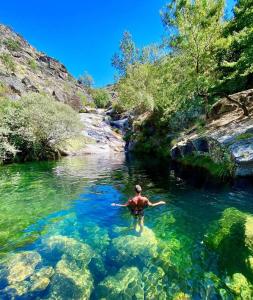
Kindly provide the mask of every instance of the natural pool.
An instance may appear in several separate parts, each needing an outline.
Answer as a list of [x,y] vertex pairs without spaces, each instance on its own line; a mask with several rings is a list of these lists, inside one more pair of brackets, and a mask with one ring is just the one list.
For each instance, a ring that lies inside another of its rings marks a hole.
[[[251,224],[251,219],[246,218],[244,213],[253,213],[253,186],[249,185],[242,187],[196,187],[175,176],[164,163],[160,164],[153,159],[127,159],[121,155],[113,157],[102,158],[97,156],[66,158],[57,162],[38,162],[5,166],[0,169],[0,299],[162,299],[252,299],[251,288],[252,277],[248,264],[251,260],[248,246],[244,248],[244,227]],[[154,201],[165,200],[168,205],[146,209],[145,220],[146,229],[141,237],[129,230],[130,216],[126,209],[111,207],[111,202],[123,202],[131,196],[133,187],[137,182],[143,186],[144,194]],[[241,210],[225,210],[231,207]],[[238,226],[238,220],[243,220]]]

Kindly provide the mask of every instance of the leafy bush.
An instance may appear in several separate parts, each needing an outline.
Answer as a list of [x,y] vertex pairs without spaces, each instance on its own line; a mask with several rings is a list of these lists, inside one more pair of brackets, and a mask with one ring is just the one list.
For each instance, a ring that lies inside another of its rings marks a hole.
[[35,60],[34,59],[30,59],[28,62],[28,66],[29,65],[31,69],[35,71],[37,68],[37,64]]
[[111,102],[111,97],[109,93],[106,90],[102,89],[93,89],[91,92],[92,97],[94,100],[95,105],[99,108],[104,108],[108,106]]
[[12,51],[16,51],[20,50],[20,43],[16,40],[9,38],[5,40],[4,43],[8,49],[8,50]]
[[7,100],[1,100],[0,105],[0,139],[1,143],[0,154],[0,158],[1,162],[15,159],[24,160],[56,158],[59,154],[60,144],[66,140],[74,137],[80,134],[81,126],[78,116],[70,107],[51,98],[34,93],[24,96],[19,102],[14,102]]
[[13,60],[11,55],[7,53],[4,53],[0,55],[0,58],[2,62],[5,66],[8,71],[14,72],[15,70],[15,62]]

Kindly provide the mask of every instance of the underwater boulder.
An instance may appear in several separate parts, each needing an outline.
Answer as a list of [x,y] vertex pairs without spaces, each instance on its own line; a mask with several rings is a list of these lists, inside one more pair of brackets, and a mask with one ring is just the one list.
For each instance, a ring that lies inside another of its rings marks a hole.
[[143,268],[142,279],[144,284],[145,298],[147,300],[154,300],[152,299],[164,300],[168,299],[168,296],[166,292],[166,276],[164,270],[160,267],[158,267],[154,265],[148,265],[150,266]]
[[176,293],[173,297],[173,300],[191,300],[191,298],[188,294],[181,292]]
[[236,299],[240,299],[251,300],[253,297],[253,288],[252,286],[245,277],[245,276],[239,273],[235,273],[231,278],[227,278],[226,280],[226,284],[230,291],[234,294],[235,298]]
[[32,275],[30,279],[31,283],[30,291],[33,292],[42,291],[46,289],[50,283],[50,279],[54,274],[54,269],[51,267],[43,267],[37,272],[33,275]]
[[106,251],[110,243],[110,238],[108,232],[105,228],[100,227],[94,223],[88,223],[90,224],[86,224],[83,230],[84,234],[84,241],[88,244],[103,256],[106,254]]
[[4,294],[9,296],[10,298],[14,298],[18,296],[31,296],[35,292],[42,291],[46,289],[50,283],[50,279],[53,275],[54,271],[52,267],[43,267],[38,270],[38,266],[41,262],[41,257],[39,253],[34,251],[27,251],[12,255],[7,259],[5,269],[6,267],[7,281],[9,285],[3,290]]
[[73,238],[66,237],[66,236],[57,235],[49,238],[46,242],[47,245],[51,252],[52,251],[56,251],[61,254],[65,254],[71,258],[77,261],[78,261],[83,265],[88,265],[91,260],[94,254],[90,246],[77,240]]
[[10,257],[10,258],[7,263],[8,275],[8,280],[9,284],[14,284],[18,282],[21,282],[31,276],[35,271],[36,266],[41,262],[41,257],[39,253],[35,251],[28,251],[24,252],[18,253]]
[[227,208],[223,213],[221,218],[212,225],[205,239],[205,242],[209,249],[214,250],[219,255],[218,262],[222,270],[226,270],[230,276],[235,273],[241,273],[247,276],[253,276],[253,266],[252,262],[253,252],[253,216],[240,211],[234,208]]
[[[129,300],[133,299],[140,300],[144,300],[144,286],[142,280],[142,276],[138,268],[134,267],[127,268],[123,266],[118,272],[115,276],[110,276],[106,277],[103,281],[99,283],[98,288],[98,299],[123,300]],[[108,295],[110,295],[109,297],[108,299]]]
[[115,238],[112,240],[113,250],[115,254],[113,255],[113,259],[120,263],[128,262],[136,258],[140,259],[144,261],[147,259],[156,257],[158,255],[157,250],[157,240],[155,235],[153,231],[145,226],[143,233],[139,236],[133,235],[135,234],[130,235],[126,235]]
[[93,288],[93,281],[92,276],[89,270],[85,267],[79,267],[75,261],[69,260],[67,256],[63,255],[62,259],[57,263],[55,270],[55,274],[51,284],[51,286],[49,294],[51,299],[63,299],[61,300],[70,299],[76,299],[80,300],[89,299]]

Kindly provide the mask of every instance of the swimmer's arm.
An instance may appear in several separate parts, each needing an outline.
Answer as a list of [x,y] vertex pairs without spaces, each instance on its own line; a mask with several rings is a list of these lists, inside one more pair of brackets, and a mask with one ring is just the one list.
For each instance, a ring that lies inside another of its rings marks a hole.
[[124,204],[120,204],[112,203],[111,206],[113,206],[116,207],[114,206],[121,207],[128,207],[129,205],[129,201]]
[[148,206],[154,207],[157,206],[166,204],[167,203],[163,201],[155,202],[157,203],[152,203],[148,198],[147,201]]

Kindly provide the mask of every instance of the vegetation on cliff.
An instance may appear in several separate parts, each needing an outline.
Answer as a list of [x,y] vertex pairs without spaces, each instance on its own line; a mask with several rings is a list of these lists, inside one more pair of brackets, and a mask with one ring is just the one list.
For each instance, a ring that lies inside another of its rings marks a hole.
[[[171,134],[171,139],[176,136],[179,131],[201,122],[205,123],[210,117],[209,113],[211,107],[220,96],[226,96],[228,100],[240,107],[244,115],[248,114],[247,108],[227,95],[231,93],[252,87],[252,61],[253,55],[252,48],[253,10],[252,1],[239,0],[234,8],[234,15],[230,20],[226,20],[224,16],[225,3],[223,0],[209,1],[198,0],[194,1],[188,1],[174,0],[162,10],[162,20],[167,32],[167,37],[159,47],[149,47],[149,54],[143,59],[143,50],[138,50],[130,34],[125,33],[120,44],[120,53],[114,56],[112,62],[118,71],[120,77],[117,86],[119,96],[118,105],[125,110],[129,110],[138,115],[149,112],[149,118],[156,120],[153,127],[157,129],[151,134],[161,140],[159,132],[161,128]],[[150,123],[146,118],[140,131],[144,135],[145,122]],[[155,144],[150,147],[155,150]]]

